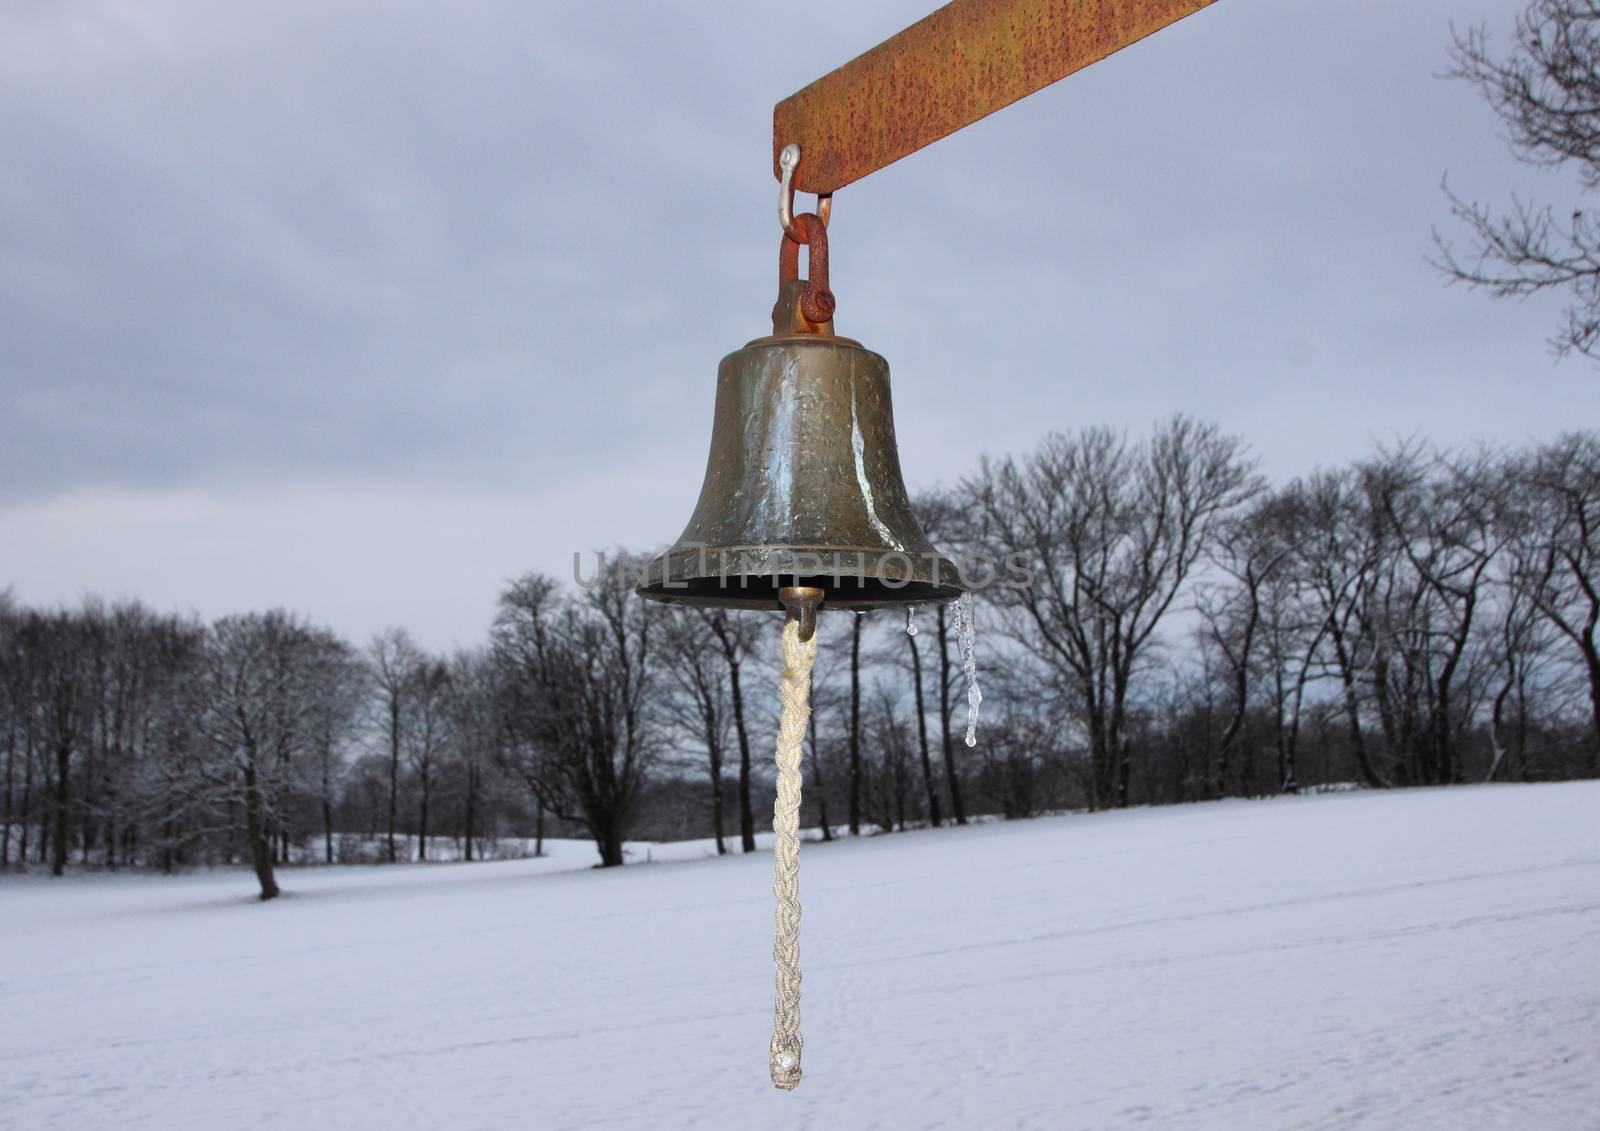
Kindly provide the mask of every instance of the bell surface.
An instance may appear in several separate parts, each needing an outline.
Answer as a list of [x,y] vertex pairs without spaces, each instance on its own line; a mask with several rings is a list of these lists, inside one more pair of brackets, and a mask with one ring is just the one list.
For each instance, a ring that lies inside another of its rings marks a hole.
[[675,546],[651,563],[637,592],[649,599],[695,605],[776,608],[781,586],[813,586],[824,590],[824,607],[867,608],[950,601],[963,591],[958,569],[931,545],[913,514],[900,469],[892,415],[888,363],[853,340],[825,333],[782,333],[755,340],[724,358],[719,367],[712,439],[705,478],[694,514]]

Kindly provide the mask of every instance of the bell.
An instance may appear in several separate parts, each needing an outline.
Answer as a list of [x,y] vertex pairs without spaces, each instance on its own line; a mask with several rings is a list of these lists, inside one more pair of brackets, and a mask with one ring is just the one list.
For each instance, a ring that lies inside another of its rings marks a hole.
[[827,607],[862,609],[953,600],[964,590],[957,568],[931,545],[912,512],[900,469],[892,415],[888,363],[858,342],[833,334],[830,303],[822,323],[807,317],[805,281],[791,278],[781,286],[772,336],[756,339],[723,359],[719,367],[712,439],[704,482],[694,514],[674,547],[651,562],[637,591],[648,599],[685,604],[756,608],[778,608],[780,589],[797,586],[819,589]]

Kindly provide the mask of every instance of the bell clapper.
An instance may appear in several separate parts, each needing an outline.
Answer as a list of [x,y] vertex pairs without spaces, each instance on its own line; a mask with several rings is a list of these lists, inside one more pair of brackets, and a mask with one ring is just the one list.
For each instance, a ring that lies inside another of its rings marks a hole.
[[786,610],[788,620],[797,620],[799,624],[799,639],[803,642],[809,642],[814,636],[817,610],[824,598],[824,589],[810,586],[784,586],[779,589],[777,597]]
[[976,667],[976,642],[974,604],[971,594],[963,592],[957,600],[958,643],[962,659],[967,690],[968,708],[965,743],[969,748],[976,745],[976,730],[982,694],[978,683]]

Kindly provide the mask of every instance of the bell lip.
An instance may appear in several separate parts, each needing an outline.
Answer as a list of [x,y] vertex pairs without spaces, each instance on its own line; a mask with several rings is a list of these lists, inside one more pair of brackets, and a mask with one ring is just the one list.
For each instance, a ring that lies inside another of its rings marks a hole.
[[947,603],[960,597],[968,589],[956,565],[929,544],[925,549],[901,550],[882,546],[768,545],[685,547],[680,544],[651,560],[635,592],[643,598],[673,604],[760,609],[778,607],[777,590],[784,585],[810,585],[824,589],[823,607],[864,609]]
[[[822,577],[780,578],[783,584],[813,585],[825,591],[818,610],[825,612],[831,609],[856,611],[947,604],[958,600],[966,590],[960,588],[913,582],[893,591],[879,586],[857,592],[850,583],[834,588],[831,577]],[[756,577],[747,591],[734,584],[720,589],[696,588],[664,590],[659,587],[639,586],[635,591],[640,598],[664,604],[744,610],[782,610],[777,588],[769,577]],[[704,579],[708,585],[715,579]]]

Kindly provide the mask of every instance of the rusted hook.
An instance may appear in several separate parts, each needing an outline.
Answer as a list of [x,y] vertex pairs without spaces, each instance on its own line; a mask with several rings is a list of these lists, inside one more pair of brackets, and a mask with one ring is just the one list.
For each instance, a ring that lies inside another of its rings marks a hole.
[[801,241],[809,248],[806,287],[801,303],[802,312],[807,320],[819,326],[832,320],[836,306],[836,300],[829,286],[828,247],[826,226],[816,214],[807,213],[794,217],[795,227],[804,233],[804,239],[798,242],[786,234],[780,244],[779,285],[798,279],[798,254]]
[[[779,211],[780,225],[785,234],[798,243],[806,243],[806,237],[798,230],[795,222],[793,178],[801,157],[800,145],[789,143],[782,151],[779,158],[781,172]],[[831,220],[832,193],[818,194],[818,205],[817,212],[825,227]]]

